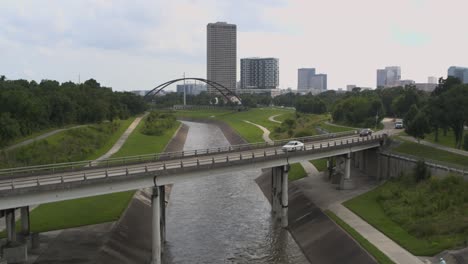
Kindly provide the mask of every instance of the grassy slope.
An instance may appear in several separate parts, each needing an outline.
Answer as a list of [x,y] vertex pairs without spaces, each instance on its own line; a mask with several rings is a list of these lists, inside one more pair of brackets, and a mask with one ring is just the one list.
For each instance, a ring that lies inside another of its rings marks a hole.
[[[448,131],[446,136],[443,135],[443,131],[441,129],[439,132],[439,140],[437,143],[435,140],[435,133],[433,132],[427,135],[426,136],[424,140],[437,144],[453,148],[455,148],[455,137],[452,131]],[[468,130],[467,132],[466,129],[464,135],[468,134]]]
[[350,235],[368,252],[381,264],[390,264],[395,263],[389,258],[381,251],[361,235],[353,228],[346,223],[331,211],[328,210],[324,212],[342,228]]
[[392,149],[393,151],[411,155],[416,156],[427,159],[455,164],[462,166],[468,166],[468,157],[441,150],[420,144],[412,142],[407,141],[403,141],[403,143],[396,147]]
[[[133,196],[134,191],[123,192],[65,201],[41,205],[31,212],[31,228],[32,232],[40,232],[108,222],[117,220],[125,209]],[[141,123],[129,137],[127,141],[117,153],[112,157],[135,155],[162,152],[178,127],[178,125],[167,131],[163,136],[147,136],[139,133],[139,129],[143,123]],[[126,129],[131,122],[127,122],[125,129],[119,129],[119,135],[115,135],[111,138],[115,142]],[[109,149],[113,146],[109,144]]]
[[327,169],[327,159],[320,159],[316,160],[312,160],[310,161],[316,168],[319,172],[326,171]]
[[322,122],[321,124],[320,122],[320,127],[321,127],[331,133],[334,133],[343,132],[356,130],[357,128],[348,127],[336,125],[331,125],[324,122]]
[[457,235],[439,237],[433,237],[430,241],[426,239],[416,237],[410,234],[398,224],[390,219],[386,214],[378,201],[379,194],[385,191],[389,182],[369,192],[356,197],[344,203],[344,205],[358,215],[367,222],[379,230],[387,236],[405,248],[414,255],[423,256],[431,256],[462,242],[464,238]]
[[289,171],[288,178],[291,181],[297,180],[307,176],[307,175],[304,169],[300,163],[294,163],[296,164],[291,164],[291,167]]

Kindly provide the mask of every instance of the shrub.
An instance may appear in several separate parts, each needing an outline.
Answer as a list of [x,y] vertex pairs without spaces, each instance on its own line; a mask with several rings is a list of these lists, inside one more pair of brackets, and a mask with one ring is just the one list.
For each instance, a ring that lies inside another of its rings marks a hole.
[[160,113],[153,111],[146,118],[143,126],[140,131],[142,134],[149,135],[154,135],[159,136],[163,134],[166,130],[173,127],[176,123],[176,119],[173,114],[167,113]]
[[312,131],[309,129],[303,129],[299,131],[297,131],[294,135],[294,137],[305,137],[314,135],[313,131]]

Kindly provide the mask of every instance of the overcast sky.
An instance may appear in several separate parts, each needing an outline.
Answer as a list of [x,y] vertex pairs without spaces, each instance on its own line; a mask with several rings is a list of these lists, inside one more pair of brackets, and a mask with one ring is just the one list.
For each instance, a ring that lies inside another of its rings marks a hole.
[[184,71],[187,76],[206,77],[206,25],[211,22],[222,21],[237,24],[238,66],[239,72],[239,59],[245,57],[277,57],[280,61],[280,87],[297,89],[297,69],[303,67],[315,67],[318,73],[328,73],[328,89],[345,88],[348,83],[366,87],[375,87],[377,68],[394,65],[402,66],[402,79],[413,79],[418,82],[426,82],[428,76],[446,77],[449,65],[468,66],[468,0],[321,0],[223,0],[113,1],[109,0],[67,1],[0,1],[0,75],[6,75],[8,79],[51,79],[77,82],[79,73],[82,81],[93,77],[103,85],[112,87],[116,90],[146,90],[168,80],[181,77]]

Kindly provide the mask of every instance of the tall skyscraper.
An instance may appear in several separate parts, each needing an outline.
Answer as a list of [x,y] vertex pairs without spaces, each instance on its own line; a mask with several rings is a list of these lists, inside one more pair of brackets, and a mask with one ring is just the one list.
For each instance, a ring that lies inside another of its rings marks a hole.
[[279,84],[279,60],[276,58],[245,58],[241,60],[241,78],[240,89],[276,89]]
[[298,89],[297,87],[298,92],[305,92],[311,89],[310,82],[310,78],[315,75],[316,71],[315,68],[302,68],[298,69]]
[[457,78],[461,80],[463,84],[464,83],[467,84],[468,82],[468,68],[464,67],[451,66],[448,70],[448,76],[456,77]]
[[399,81],[401,80],[401,68],[398,66],[388,66],[390,67],[385,67],[385,69],[378,69],[377,72],[377,88],[380,87],[390,87],[397,86]]
[[315,68],[302,68],[298,70],[298,92],[303,93],[307,93],[318,94],[327,90],[327,74],[316,74]]
[[[236,44],[236,25],[232,24],[228,24],[225,22],[217,22],[207,24],[207,79],[218,83],[233,91],[236,89],[236,63],[237,59]],[[208,85],[208,92],[211,94],[218,94],[217,90]]]

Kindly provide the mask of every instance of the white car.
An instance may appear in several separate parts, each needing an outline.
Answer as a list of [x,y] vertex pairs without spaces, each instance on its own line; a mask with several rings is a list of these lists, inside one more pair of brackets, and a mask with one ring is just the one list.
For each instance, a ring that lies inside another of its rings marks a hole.
[[299,141],[291,141],[282,147],[282,150],[286,152],[300,150],[304,150],[304,143],[303,143]]

